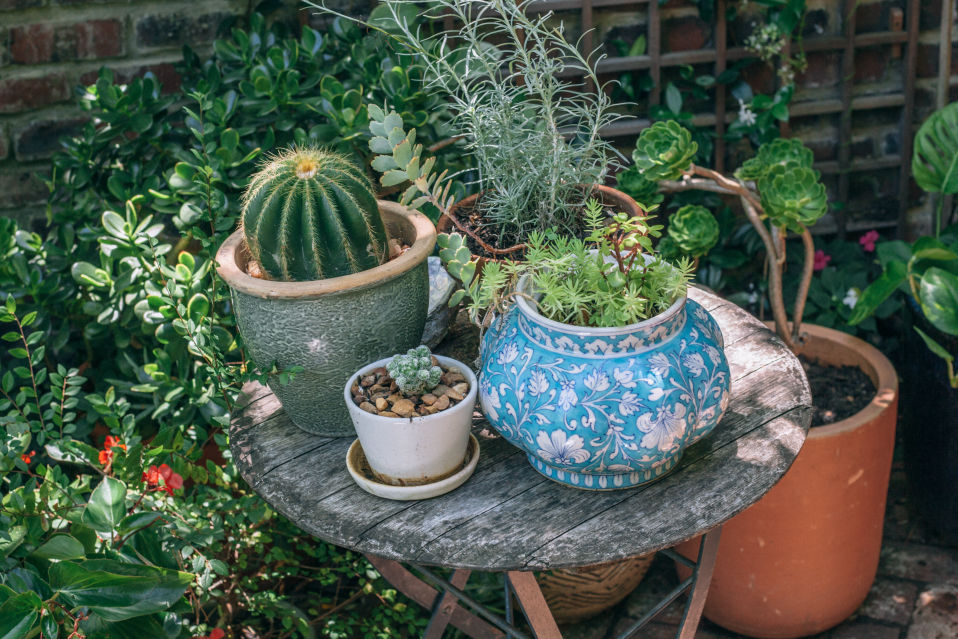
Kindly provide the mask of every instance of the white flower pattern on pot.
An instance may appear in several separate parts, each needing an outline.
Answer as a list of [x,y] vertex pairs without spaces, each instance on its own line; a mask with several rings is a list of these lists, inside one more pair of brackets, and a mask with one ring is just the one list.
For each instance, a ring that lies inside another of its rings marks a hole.
[[[480,403],[491,424],[509,441],[525,451],[536,469],[551,478],[583,489],[638,485],[659,477],[676,464],[684,449],[715,428],[728,404],[730,379],[728,365],[722,352],[722,333],[709,314],[693,301],[688,301],[673,315],[631,330],[630,326],[597,338],[596,330],[542,322],[539,316],[516,305],[497,319],[483,337]],[[614,349],[599,357],[594,354],[602,349],[590,348],[599,338],[610,344],[644,343],[644,350],[624,352]]]

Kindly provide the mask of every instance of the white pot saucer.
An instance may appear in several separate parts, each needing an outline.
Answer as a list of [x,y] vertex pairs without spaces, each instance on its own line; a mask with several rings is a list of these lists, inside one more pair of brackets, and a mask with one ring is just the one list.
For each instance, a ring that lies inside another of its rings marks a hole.
[[451,475],[434,482],[411,486],[400,486],[383,483],[372,474],[359,440],[355,440],[348,450],[346,458],[347,469],[355,482],[365,491],[380,497],[396,500],[419,500],[438,496],[451,491],[463,484],[474,473],[479,457],[479,442],[471,432],[465,459],[460,469]]

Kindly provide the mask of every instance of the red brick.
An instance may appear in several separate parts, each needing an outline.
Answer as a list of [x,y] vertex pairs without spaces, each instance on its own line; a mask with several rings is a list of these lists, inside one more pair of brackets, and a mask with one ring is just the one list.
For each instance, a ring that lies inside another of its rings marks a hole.
[[854,79],[855,83],[878,82],[883,81],[889,68],[890,54],[890,49],[887,47],[875,47],[860,50],[855,53],[854,66],[854,70],[855,74]]
[[[161,84],[161,93],[165,95],[176,92],[180,89],[181,80],[172,63],[157,63],[155,64],[116,68],[112,68],[115,82],[119,84],[126,84],[136,77],[141,77],[148,72],[152,72]],[[94,70],[85,73],[80,76],[80,84],[85,85],[95,84],[98,78],[98,71]]]
[[855,19],[856,32],[861,33],[883,31],[889,30],[890,24],[890,9],[894,6],[899,6],[900,3],[886,0],[880,2],[864,3],[858,3],[856,8]]
[[918,47],[917,70],[917,76],[926,78],[933,77],[937,77],[938,71],[938,66],[939,48],[937,44],[927,44],[919,43]]
[[666,20],[662,26],[665,52],[700,50],[711,40],[712,32],[710,25],[694,15],[686,17]]
[[940,28],[942,13],[942,4],[941,0],[923,0],[919,3],[921,8],[920,13],[920,30],[937,30]]
[[44,184],[34,171],[16,171],[5,173],[0,173],[0,193],[4,193],[3,202],[4,206],[13,207],[20,207],[31,204],[36,204],[45,201],[48,191]]
[[807,55],[808,66],[805,72],[798,75],[796,79],[797,85],[803,88],[816,88],[834,86],[838,82],[840,70],[840,54],[836,52],[814,52]]
[[13,78],[0,80],[0,113],[13,113],[37,108],[46,105],[67,100],[70,94],[67,78],[59,72],[42,77],[20,78]]
[[108,19],[106,20],[93,20],[76,24],[74,28],[76,36],[76,58],[81,59],[95,59],[120,56],[124,52],[123,31],[123,25],[119,20]]
[[6,131],[0,126],[0,161],[4,160],[9,154],[9,150],[10,146],[7,138]]
[[54,55],[55,45],[55,31],[53,27],[47,24],[32,24],[13,28],[10,32],[10,55],[13,62],[19,64],[37,64],[51,61]]
[[214,38],[218,25],[225,19],[231,16],[227,13],[217,12],[195,16],[189,16],[178,14],[148,15],[137,20],[135,26],[136,41],[139,46],[148,48],[178,46],[185,44],[210,41]]
[[13,144],[16,157],[18,161],[29,161],[48,158],[60,148],[60,140],[68,136],[75,136],[80,130],[87,119],[86,117],[67,117],[59,119],[51,119],[35,120],[13,130]]

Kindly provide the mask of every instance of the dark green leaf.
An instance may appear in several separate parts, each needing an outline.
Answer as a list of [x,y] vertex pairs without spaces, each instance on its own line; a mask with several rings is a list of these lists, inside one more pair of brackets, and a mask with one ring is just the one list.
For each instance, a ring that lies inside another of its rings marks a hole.
[[0,639],[22,639],[27,636],[29,630],[33,627],[42,604],[41,599],[34,592],[25,592],[9,598],[0,606]]
[[84,558],[85,554],[85,550],[81,542],[67,534],[59,534],[52,537],[34,551],[34,555],[43,559],[64,560]]
[[922,310],[929,321],[938,329],[949,335],[958,335],[958,276],[937,267],[932,267],[925,272],[921,279],[919,294]]
[[125,499],[127,490],[124,483],[112,477],[105,477],[93,492],[82,516],[82,522],[100,533],[111,534],[117,524],[126,514]]

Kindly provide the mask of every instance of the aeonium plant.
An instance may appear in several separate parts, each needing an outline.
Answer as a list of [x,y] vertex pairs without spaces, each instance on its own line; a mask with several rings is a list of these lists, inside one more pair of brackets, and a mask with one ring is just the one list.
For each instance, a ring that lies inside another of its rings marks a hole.
[[[813,272],[815,251],[814,243],[808,228],[820,219],[827,211],[827,196],[818,172],[812,169],[813,153],[799,141],[792,139],[777,139],[762,145],[755,156],[747,160],[732,178],[692,162],[697,147],[689,131],[674,121],[655,123],[640,134],[632,157],[642,179],[658,184],[659,189],[666,192],[701,190],[739,197],[746,214],[765,246],[769,267],[769,298],[777,334],[794,350],[801,342],[801,322]],[[704,254],[711,240],[710,225],[703,222],[704,207],[680,210],[672,224],[677,229],[669,234],[673,241],[687,243],[682,249],[694,255]],[[786,238],[789,231],[801,237],[804,249],[802,274],[794,305],[790,327],[783,298],[782,277],[786,259]]]
[[675,265],[666,261],[654,252],[652,239],[661,235],[661,225],[650,225],[648,216],[631,216],[621,212],[608,217],[600,203],[593,199],[588,202],[584,214],[588,235],[582,239],[552,231],[530,233],[524,259],[486,263],[480,276],[466,266],[464,295],[470,299],[468,307],[472,320],[484,327],[493,312],[503,312],[515,296],[523,296],[533,302],[539,313],[552,320],[572,325],[602,327],[624,326],[648,319],[666,310],[685,294],[693,272],[691,260],[682,257]]

